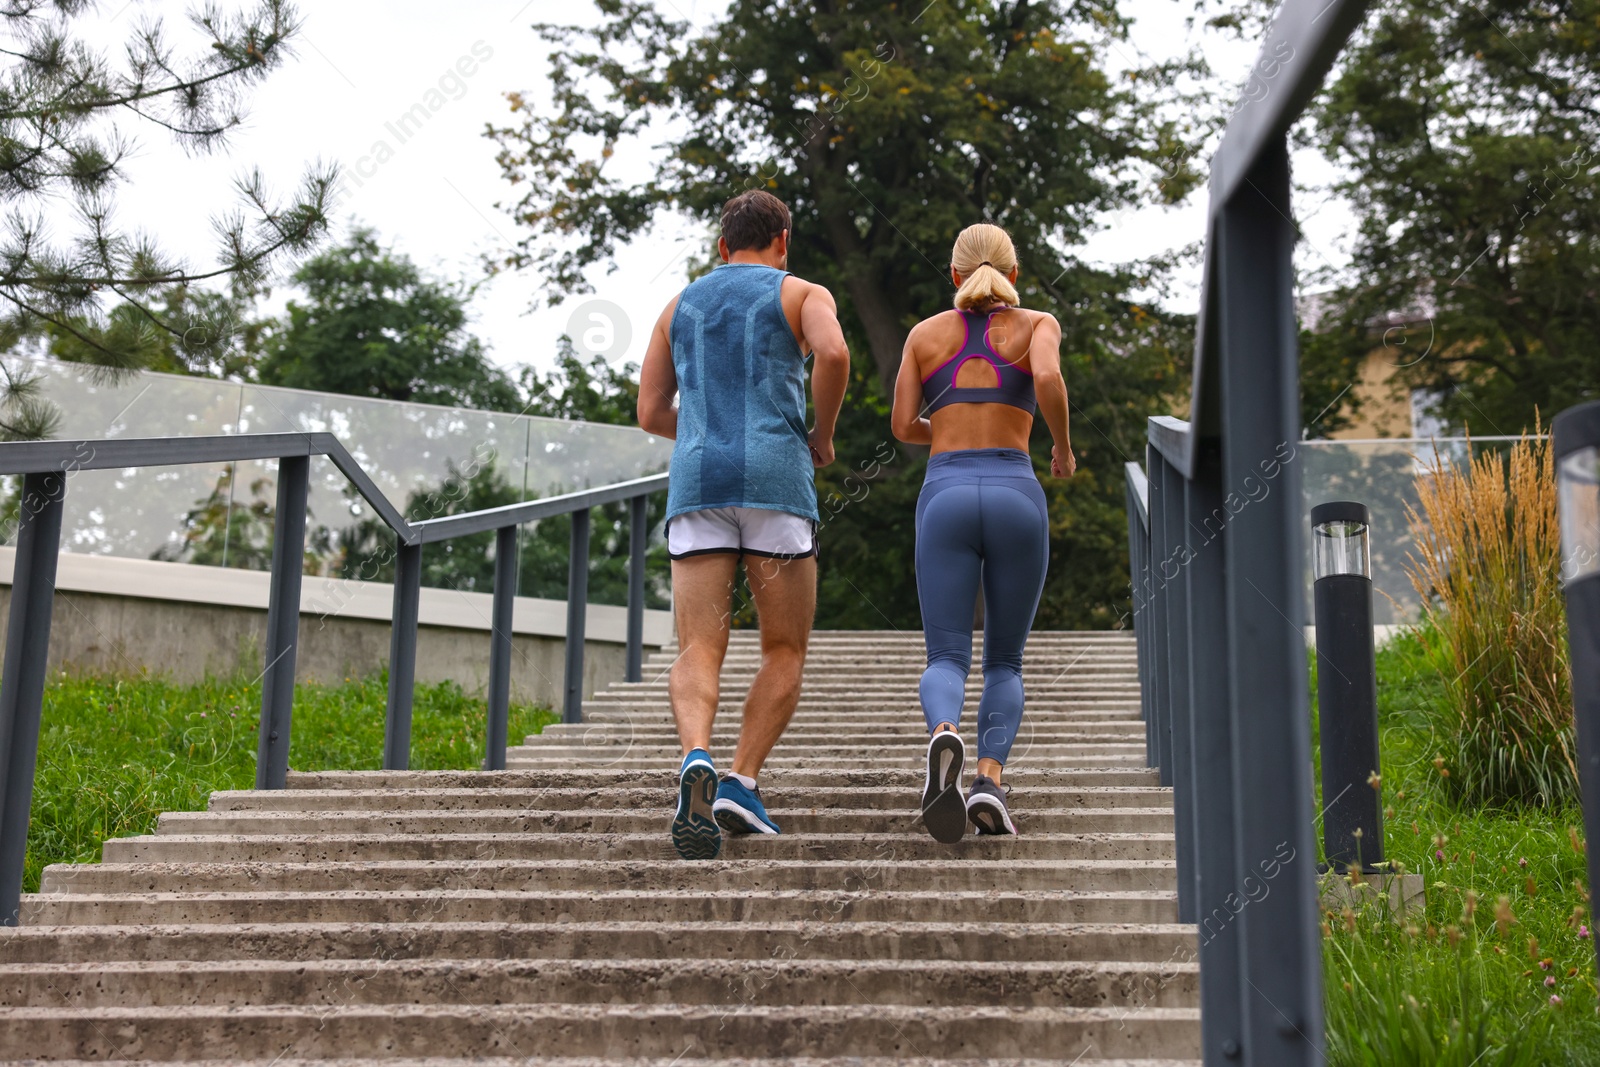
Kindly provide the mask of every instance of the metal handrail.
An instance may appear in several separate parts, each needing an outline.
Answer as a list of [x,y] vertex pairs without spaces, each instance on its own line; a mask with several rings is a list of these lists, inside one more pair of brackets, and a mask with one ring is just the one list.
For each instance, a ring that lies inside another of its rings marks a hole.
[[311,456],[328,457],[396,536],[396,553],[383,768],[406,770],[409,759],[423,545],[490,530],[496,533],[484,769],[505,769],[518,534],[523,523],[564,514],[573,515],[569,559],[563,721],[581,722],[591,508],[625,500],[630,503],[630,566],[626,637],[626,678],[641,680],[648,495],[666,488],[666,473],[487,510],[412,522],[400,513],[338,440],[329,433],[270,433],[187,437],[0,443],[0,473],[24,476],[5,656],[0,683],[0,924],[17,924],[37,754],[66,483],[76,471],[272,459],[279,460],[256,779],[257,789],[280,789],[286,784],[297,651]]
[[1307,666],[1302,635],[1288,620],[1303,618],[1301,560],[1297,331],[1292,294],[1294,229],[1286,136],[1365,12],[1367,0],[1283,0],[1211,164],[1208,225],[1188,422],[1164,415],[1148,421],[1145,471],[1129,463],[1126,478],[1133,611],[1149,763],[1173,789],[1179,921],[1199,924],[1202,1048],[1206,1067],[1312,1067],[1323,1061],[1322,968],[1313,825]]
[[1142,527],[1147,531],[1149,527],[1148,506],[1148,481],[1143,470],[1137,463],[1129,462],[1124,465],[1126,484],[1129,495],[1130,514],[1136,515]]

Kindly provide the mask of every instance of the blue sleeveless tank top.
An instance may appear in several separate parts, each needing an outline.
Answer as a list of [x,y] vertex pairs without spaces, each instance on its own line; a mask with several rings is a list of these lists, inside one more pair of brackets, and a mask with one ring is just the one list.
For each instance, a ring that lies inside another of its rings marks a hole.
[[[925,412],[929,414],[951,404],[992,402],[1009,404],[1033,414],[1037,408],[1032,374],[999,356],[987,339],[993,316],[1004,306],[985,313],[979,313],[958,309],[966,328],[966,336],[958,352],[923,379],[922,384]],[[955,382],[961,368],[970,359],[983,359],[993,367],[998,378],[997,386],[989,387],[957,387]]]
[[819,520],[813,465],[806,427],[805,361],[781,305],[781,288],[786,272],[763,264],[722,264],[686,287],[680,297],[668,332],[679,391],[677,435],[669,469],[667,519],[691,511],[728,507],[767,508]]

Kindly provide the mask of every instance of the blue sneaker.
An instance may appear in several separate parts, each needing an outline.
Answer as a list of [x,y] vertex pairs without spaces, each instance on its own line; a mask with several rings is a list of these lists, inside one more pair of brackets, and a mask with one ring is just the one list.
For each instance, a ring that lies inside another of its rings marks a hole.
[[759,789],[748,788],[732,777],[724,777],[719,785],[713,809],[716,821],[731,834],[779,834],[780,830],[768,815],[759,793]]
[[713,806],[717,791],[717,776],[709,753],[699,747],[686,755],[679,773],[678,805],[671,826],[672,844],[679,855],[686,859],[715,859],[719,853],[722,841]]

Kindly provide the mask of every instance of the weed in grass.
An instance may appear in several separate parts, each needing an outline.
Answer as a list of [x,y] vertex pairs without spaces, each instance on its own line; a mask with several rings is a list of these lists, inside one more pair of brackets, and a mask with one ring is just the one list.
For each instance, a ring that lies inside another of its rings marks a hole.
[[[25,873],[25,890],[36,892],[43,867],[51,863],[96,861],[104,839],[150,832],[160,811],[203,810],[211,791],[253,788],[261,687],[244,679],[213,679],[185,686],[157,678],[102,675],[58,675],[47,685]],[[381,766],[387,685],[387,674],[381,673],[335,685],[297,684],[289,765],[296,770],[373,770]],[[448,682],[416,687],[411,764],[416,769],[476,769],[486,752],[484,702]],[[512,705],[509,738],[538,732],[558,717],[543,707]]]

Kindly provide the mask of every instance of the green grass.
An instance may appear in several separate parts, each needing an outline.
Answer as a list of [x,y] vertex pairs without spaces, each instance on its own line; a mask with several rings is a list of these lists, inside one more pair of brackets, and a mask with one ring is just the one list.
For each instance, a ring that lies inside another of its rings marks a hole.
[[1373,909],[1362,914],[1329,913],[1324,933],[1329,1062],[1337,1067],[1404,1067],[1438,1064],[1483,1067],[1600,1063],[1600,1028],[1580,808],[1571,807],[1461,810],[1450,805],[1434,758],[1445,746],[1436,732],[1445,678],[1415,635],[1402,635],[1378,653],[1378,670],[1386,857],[1426,876],[1427,907],[1402,927]]
[[[24,889],[35,892],[43,866],[55,862],[96,862],[104,839],[150,832],[160,811],[203,810],[210,791],[253,787],[261,686],[242,679],[213,679],[187,686],[149,677],[57,675],[46,688]],[[289,765],[296,770],[377,769],[381,764],[387,677],[381,673],[335,685],[297,684]],[[410,765],[416,769],[476,769],[485,753],[485,706],[452,682],[416,688]],[[548,708],[513,704],[508,735],[512,743],[558,719]]]

